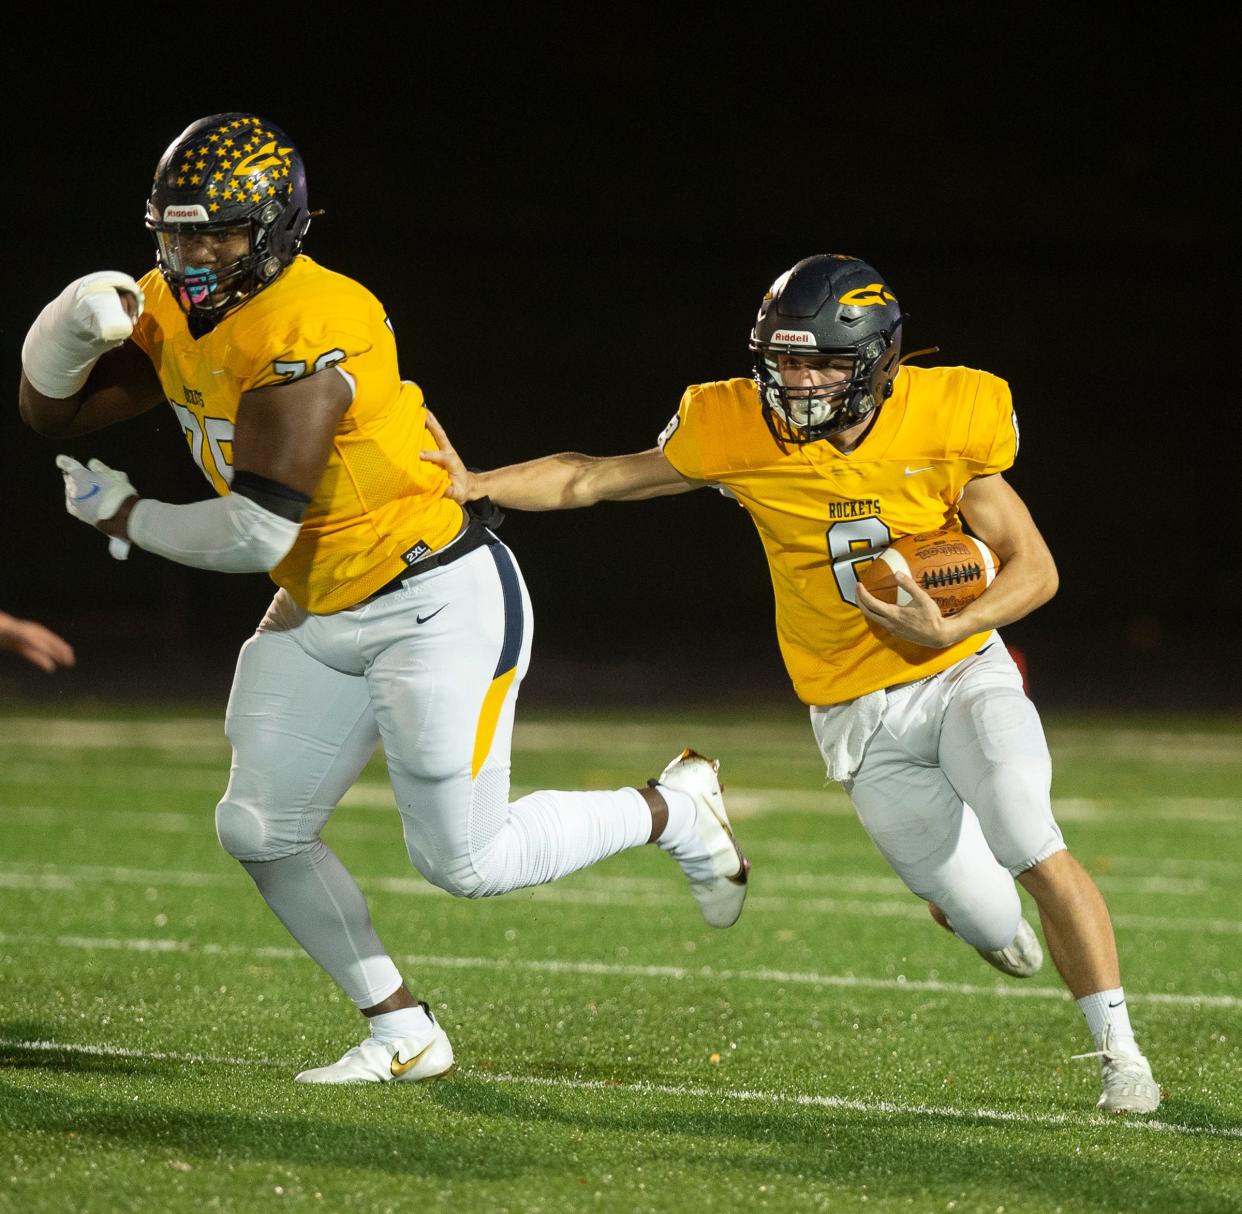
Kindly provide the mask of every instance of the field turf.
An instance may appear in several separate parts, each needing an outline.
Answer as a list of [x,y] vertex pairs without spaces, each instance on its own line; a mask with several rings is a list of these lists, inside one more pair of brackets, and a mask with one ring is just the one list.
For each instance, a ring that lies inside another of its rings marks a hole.
[[685,744],[722,757],[727,800],[755,871],[742,921],[724,933],[705,927],[675,865],[653,847],[627,853],[549,887],[471,903],[437,891],[408,866],[381,763],[375,759],[324,835],[362,882],[378,928],[414,990],[431,1002],[453,1040],[461,1069],[446,1083],[327,1089],[292,1084],[294,1071],[333,1060],[362,1036],[362,1021],[270,914],[240,867],[217,847],[211,817],[229,766],[219,711],[154,714],[94,706],[59,714],[14,708],[0,718],[0,1210],[733,1211],[1236,1211],[1242,1208],[1242,729],[1238,720],[1049,719],[1058,816],[1071,847],[1097,877],[1114,913],[1134,1022],[1167,1098],[1154,1118],[1108,1118],[1094,1111],[1099,1072],[1083,1022],[1049,966],[1027,983],[1004,978],[932,922],[875,854],[838,789],[825,787],[806,720],[797,710],[629,717],[520,713],[514,756],[515,790],[641,784]]

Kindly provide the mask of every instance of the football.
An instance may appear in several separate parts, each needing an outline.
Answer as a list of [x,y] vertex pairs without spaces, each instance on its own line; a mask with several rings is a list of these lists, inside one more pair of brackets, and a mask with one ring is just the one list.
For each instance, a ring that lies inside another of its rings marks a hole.
[[899,587],[894,573],[905,572],[936,601],[943,616],[953,616],[974,601],[991,583],[1000,565],[998,558],[983,542],[957,529],[942,529],[899,537],[877,555],[859,579],[869,592],[887,603],[903,606],[910,601],[910,595]]

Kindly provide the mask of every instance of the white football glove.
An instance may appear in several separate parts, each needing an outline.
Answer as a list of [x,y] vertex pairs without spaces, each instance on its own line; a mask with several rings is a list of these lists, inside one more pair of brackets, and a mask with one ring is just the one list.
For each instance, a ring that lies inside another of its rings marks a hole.
[[141,315],[144,303],[143,293],[133,278],[121,272],[103,271],[87,275],[70,284],[44,308],[28,332],[22,350],[23,369],[31,385],[44,395],[56,399],[73,397],[85,383],[94,364],[103,354],[119,345],[132,334],[133,323],[118,292],[125,292],[135,297],[137,317]]
[[[137,494],[126,473],[111,469],[98,459],[93,459],[85,466],[70,456],[62,454],[56,457],[56,465],[62,472],[65,484],[65,502],[67,513],[94,527],[99,521],[111,519],[126,499]],[[131,545],[120,537],[110,537],[109,552],[116,559],[126,559]]]

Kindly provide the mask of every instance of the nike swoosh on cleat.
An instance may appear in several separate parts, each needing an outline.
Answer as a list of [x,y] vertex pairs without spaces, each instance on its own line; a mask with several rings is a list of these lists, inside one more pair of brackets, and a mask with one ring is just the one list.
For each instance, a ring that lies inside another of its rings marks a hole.
[[430,1049],[433,1043],[429,1042],[427,1046],[415,1056],[404,1062],[399,1061],[400,1050],[392,1056],[390,1066],[390,1071],[393,1077],[399,1078],[408,1072]]
[[421,625],[423,623],[428,621],[437,615],[446,608],[448,604],[444,604],[435,611],[426,616],[416,615],[416,623]]

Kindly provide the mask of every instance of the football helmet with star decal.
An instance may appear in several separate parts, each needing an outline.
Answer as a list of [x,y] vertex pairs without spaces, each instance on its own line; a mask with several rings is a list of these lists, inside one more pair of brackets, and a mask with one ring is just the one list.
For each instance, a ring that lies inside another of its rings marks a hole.
[[[897,300],[876,269],[862,260],[844,255],[818,255],[801,260],[776,279],[763,298],[749,342],[765,421],[779,443],[807,444],[834,435],[867,418],[891,395],[899,365],[903,315]],[[789,376],[802,382],[787,384],[781,368],[799,365],[832,368],[831,382],[812,386],[805,376]]]
[[297,255],[310,222],[304,164],[292,141],[271,122],[251,114],[226,112],[192,122],[169,146],[158,163],[147,206],[146,223],[155,236],[158,266],[193,325],[205,331],[277,278]]

